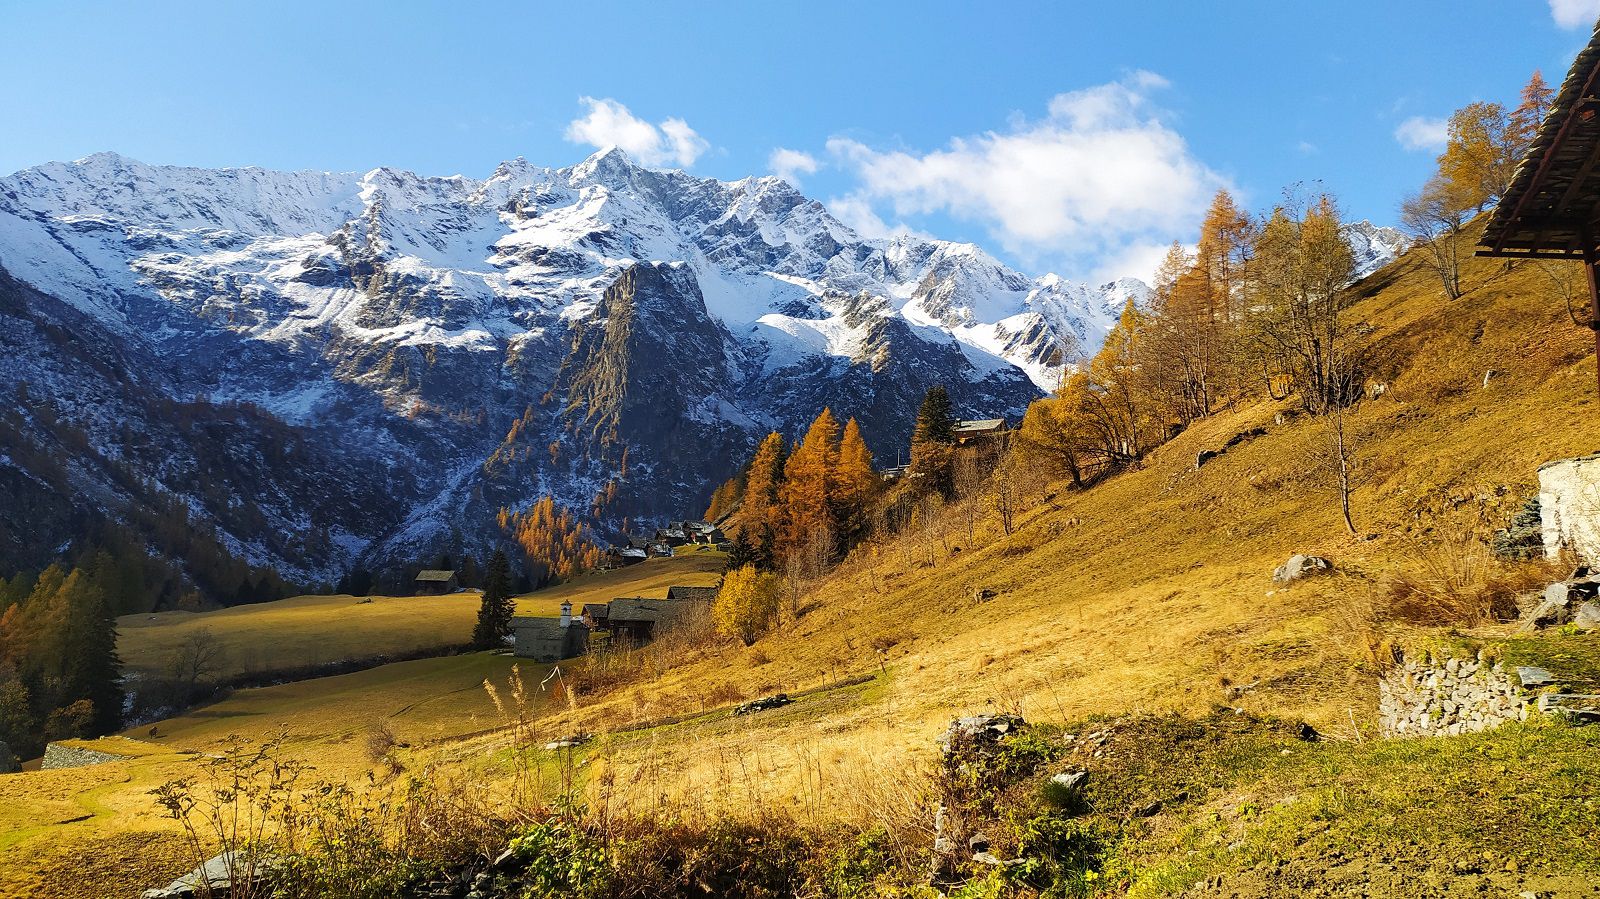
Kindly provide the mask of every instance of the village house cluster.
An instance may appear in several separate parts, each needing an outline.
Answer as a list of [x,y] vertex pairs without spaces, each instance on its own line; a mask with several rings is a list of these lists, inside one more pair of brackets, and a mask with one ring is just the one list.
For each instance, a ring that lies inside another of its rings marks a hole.
[[671,586],[664,598],[618,597],[606,603],[586,603],[575,617],[571,603],[562,603],[560,618],[521,616],[512,619],[515,656],[542,662],[555,662],[583,655],[590,650],[592,640],[603,641],[606,646],[640,645],[649,642],[667,630],[707,621],[719,588],[712,586]]

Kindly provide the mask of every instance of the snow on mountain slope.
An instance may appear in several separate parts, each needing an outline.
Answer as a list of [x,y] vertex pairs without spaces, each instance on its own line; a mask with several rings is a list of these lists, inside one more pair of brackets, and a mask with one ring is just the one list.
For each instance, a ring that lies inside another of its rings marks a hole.
[[[176,401],[201,396],[259,406],[301,430],[352,448],[351,471],[370,471],[369,462],[412,473],[393,498],[406,512],[404,526],[376,533],[350,523],[350,551],[262,559],[309,575],[333,573],[356,558],[395,558],[481,537],[494,512],[549,493],[603,525],[690,512],[768,428],[794,434],[823,405],[859,419],[882,453],[903,443],[923,389],[946,383],[963,414],[1016,415],[1069,365],[1094,353],[1127,301],[1148,302],[1149,288],[1131,279],[1098,286],[1017,273],[974,245],[913,238],[865,240],[783,180],[771,177],[725,182],[639,167],[614,148],[558,170],[512,159],[486,178],[428,177],[382,167],[362,174],[149,166],[110,153],[29,169],[0,180],[0,267],[139,350]],[[1392,231],[1359,229],[1364,265],[1393,252]],[[28,359],[0,361],[0,387],[25,382]],[[231,519],[219,505],[209,516],[221,527]]]

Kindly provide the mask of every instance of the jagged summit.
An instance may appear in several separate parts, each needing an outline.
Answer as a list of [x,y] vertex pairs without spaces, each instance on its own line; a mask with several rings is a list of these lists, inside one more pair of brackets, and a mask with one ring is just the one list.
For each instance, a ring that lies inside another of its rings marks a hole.
[[[225,496],[195,496],[181,473],[151,464],[137,469],[226,530],[241,553],[289,572],[329,575],[356,561],[423,553],[446,541],[479,542],[496,512],[550,494],[605,527],[692,510],[767,429],[794,433],[824,405],[859,420],[882,454],[904,441],[924,388],[945,383],[964,414],[1017,415],[1069,365],[1095,352],[1127,300],[1146,301],[1149,288],[1131,279],[1098,286],[1016,272],[975,245],[901,236],[885,241],[863,238],[782,178],[754,177],[729,182],[645,167],[611,147],[563,169],[507,160],[485,178],[425,176],[386,166],[359,173],[158,166],[107,153],[28,169],[0,180],[0,267],[38,293],[5,326],[43,334],[68,319],[120,347],[138,379],[173,399],[249,402],[331,448],[353,473],[323,505],[337,509],[365,491],[385,491],[393,513],[348,521],[329,511],[330,542],[294,556],[231,523]],[[82,380],[106,375],[40,358],[44,340],[0,359],[1,384],[39,383],[38,371],[63,370],[51,394],[95,398],[70,409],[93,439],[110,443],[131,399]],[[257,501],[283,522],[305,519],[306,498],[268,489]],[[386,485],[365,481],[378,467],[409,472],[409,480]],[[1363,232],[1375,260],[1387,249],[1383,228]]]

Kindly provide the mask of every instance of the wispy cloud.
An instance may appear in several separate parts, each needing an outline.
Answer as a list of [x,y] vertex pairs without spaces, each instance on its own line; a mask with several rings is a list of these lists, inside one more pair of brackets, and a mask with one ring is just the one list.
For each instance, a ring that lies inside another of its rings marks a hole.
[[676,165],[689,168],[711,146],[682,119],[668,118],[657,125],[634,116],[626,106],[612,99],[597,99],[583,96],[579,101],[586,109],[585,114],[568,124],[565,134],[566,139],[574,143],[588,144],[598,148],[618,147],[641,164],[649,166]]
[[980,223],[1007,249],[1029,258],[1073,256],[1089,264],[1135,245],[1162,246],[1196,228],[1210,197],[1227,180],[1194,157],[1182,136],[1169,125],[1150,97],[1168,83],[1155,73],[1139,71],[1119,81],[1054,96],[1043,119],[1014,118],[1008,129],[952,139],[944,149],[925,152],[878,149],[841,136],[827,142],[831,157],[857,178],[857,188],[828,205],[842,218],[893,231],[895,226],[884,224],[885,211],[898,218],[935,213]]
[[1593,27],[1600,16],[1600,0],[1549,0],[1550,11],[1555,22],[1560,28],[1571,29]]
[[1408,151],[1435,151],[1443,149],[1448,139],[1448,125],[1446,120],[1419,116],[1413,116],[1401,122],[1394,131],[1395,139]]
[[799,175],[815,174],[819,169],[820,163],[814,156],[805,152],[781,147],[773,150],[769,157],[768,166],[772,173],[798,187],[801,183]]

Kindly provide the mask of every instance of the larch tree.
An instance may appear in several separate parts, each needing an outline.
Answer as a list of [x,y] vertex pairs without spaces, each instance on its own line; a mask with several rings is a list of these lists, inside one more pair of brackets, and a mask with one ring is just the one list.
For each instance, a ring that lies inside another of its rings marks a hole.
[[835,503],[835,518],[842,536],[848,541],[855,541],[865,532],[873,503],[883,483],[873,466],[873,457],[856,420],[852,417],[846,423],[840,442],[837,460]]
[[1400,226],[1405,233],[1415,241],[1427,266],[1437,275],[1448,299],[1458,299],[1463,292],[1460,269],[1463,251],[1470,251],[1461,238],[1463,230],[1473,214],[1474,199],[1472,195],[1464,195],[1453,182],[1437,174],[1428,179],[1420,190],[1404,199],[1400,207]]
[[785,464],[785,451],[783,437],[774,431],[763,439],[749,465],[744,492],[737,517],[739,532],[745,534],[755,547],[758,558],[764,557],[768,565],[780,518],[778,500]]
[[1519,104],[1510,114],[1509,128],[1512,145],[1513,162],[1519,160],[1529,149],[1554,100],[1555,91],[1546,84],[1540,71],[1536,69],[1522,90]]
[[787,560],[803,552],[809,555],[831,556],[838,529],[834,516],[834,506],[839,449],[840,428],[830,409],[824,408],[809,427],[805,436],[786,462],[778,502],[782,515],[776,554],[779,559]]

